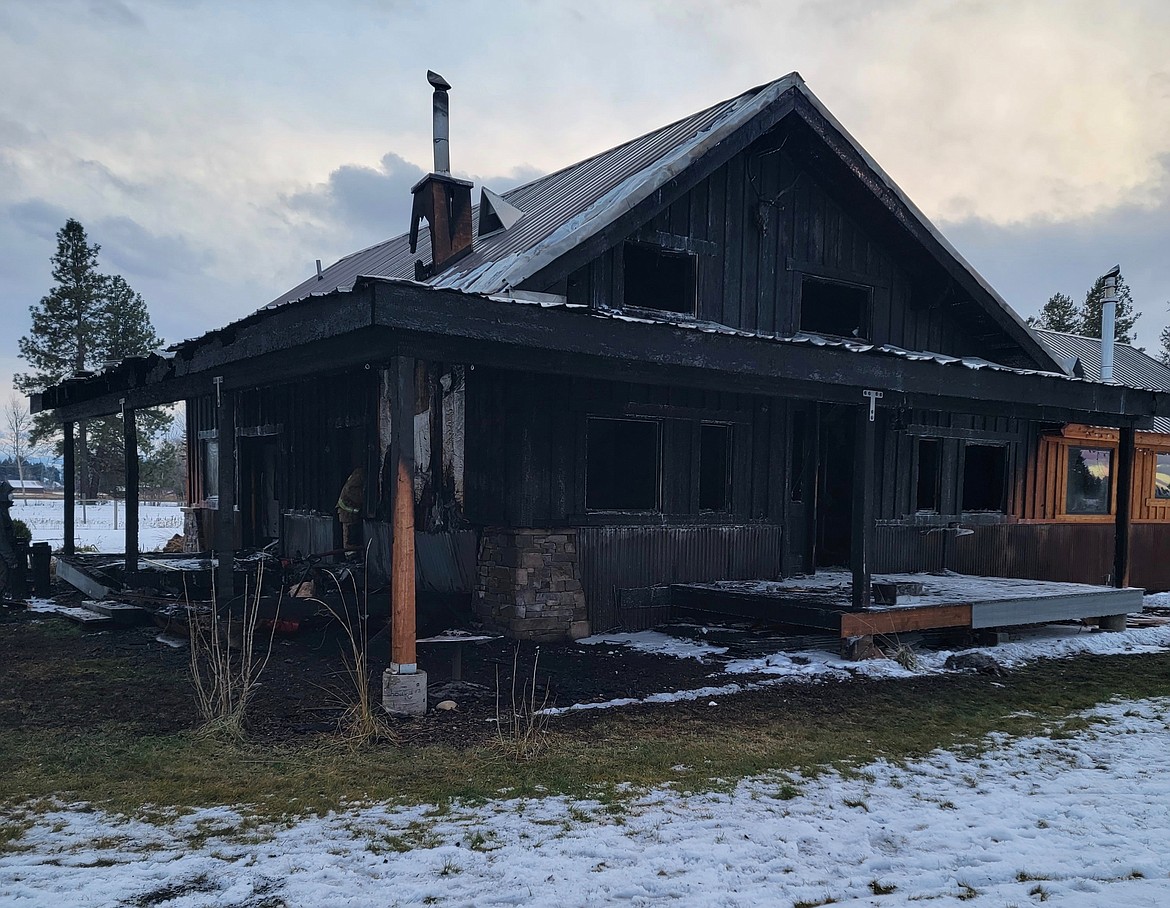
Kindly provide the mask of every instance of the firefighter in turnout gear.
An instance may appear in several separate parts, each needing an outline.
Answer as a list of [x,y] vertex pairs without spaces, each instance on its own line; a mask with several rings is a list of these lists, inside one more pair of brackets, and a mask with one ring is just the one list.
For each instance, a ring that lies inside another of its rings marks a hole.
[[342,488],[336,507],[343,532],[343,546],[347,551],[361,548],[352,528],[362,520],[365,497],[365,468],[359,465],[351,473]]

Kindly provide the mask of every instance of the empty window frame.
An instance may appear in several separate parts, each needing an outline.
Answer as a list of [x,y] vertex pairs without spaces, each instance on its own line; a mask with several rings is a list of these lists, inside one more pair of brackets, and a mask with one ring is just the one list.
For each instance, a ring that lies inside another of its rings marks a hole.
[[809,447],[811,439],[808,414],[803,411],[798,411],[793,414],[792,421],[790,491],[789,496],[791,501],[799,503],[804,501],[807,469],[810,457]]
[[702,423],[700,427],[699,466],[699,510],[709,512],[726,512],[731,510],[732,426],[725,424]]
[[941,504],[941,457],[942,441],[936,438],[918,438],[917,443],[917,469],[915,485],[915,512],[939,513]]
[[962,497],[962,512],[1001,512],[1005,511],[1007,451],[1006,446],[966,443],[964,457]]
[[1153,485],[1153,498],[1160,500],[1170,500],[1170,452],[1160,451],[1156,452],[1155,471]]
[[1113,470],[1113,449],[1076,446],[1068,446],[1065,505],[1065,513],[1072,515],[1107,515],[1111,513],[1112,474]]
[[805,276],[802,280],[800,304],[800,330],[808,333],[861,338],[869,337],[871,288]]
[[586,509],[592,511],[653,511],[659,509],[660,424],[657,420],[618,418],[588,417],[586,425],[586,482],[585,495]]
[[695,257],[690,254],[642,244],[628,243],[624,246],[623,262],[624,286],[623,305],[693,315],[696,309],[696,270]]

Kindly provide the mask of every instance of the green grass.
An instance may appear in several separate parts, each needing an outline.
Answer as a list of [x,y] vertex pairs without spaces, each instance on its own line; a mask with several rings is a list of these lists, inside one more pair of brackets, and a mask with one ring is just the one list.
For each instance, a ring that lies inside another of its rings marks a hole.
[[[968,676],[775,688],[744,696],[736,710],[719,710],[719,716],[683,705],[614,711],[599,717],[552,723],[547,746],[535,759],[511,762],[495,746],[387,746],[357,750],[320,744],[270,745],[225,743],[189,732],[149,735],[133,719],[97,721],[86,727],[27,726],[0,731],[0,808],[51,798],[88,802],[132,814],[224,804],[249,805],[258,817],[276,817],[342,809],[352,800],[445,804],[455,798],[478,803],[507,789],[510,798],[554,794],[598,800],[619,819],[625,795],[615,784],[626,781],[636,788],[667,784],[682,792],[730,789],[746,775],[775,775],[780,800],[800,794],[782,778],[791,771],[813,774],[825,766],[850,771],[878,757],[901,762],[938,748],[977,744],[988,732],[1060,734],[1085,727],[1086,720],[1071,714],[1115,697],[1170,696],[1170,653],[1124,657],[1091,657],[1039,663],[997,680]],[[20,825],[0,826],[0,849],[19,837]],[[386,841],[373,846],[393,851],[398,843]]]

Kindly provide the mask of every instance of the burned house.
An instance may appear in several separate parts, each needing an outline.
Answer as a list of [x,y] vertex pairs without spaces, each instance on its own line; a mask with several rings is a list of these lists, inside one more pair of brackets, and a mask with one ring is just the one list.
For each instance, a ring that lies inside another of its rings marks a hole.
[[[63,421],[69,459],[75,421],[122,410],[132,439],[135,408],[185,400],[190,451],[190,545],[220,551],[271,544],[286,552],[339,548],[338,493],[359,466],[366,476],[358,519],[374,575],[417,584],[420,594],[465,596],[482,622],[520,638],[553,639],[651,623],[666,613],[671,585],[736,580],[774,580],[839,565],[850,570],[852,608],[869,605],[873,572],[949,569],[993,576],[1043,577],[1062,543],[1030,520],[1037,456],[1053,426],[1090,425],[1113,431],[1119,464],[1134,457],[1135,433],[1170,415],[1170,396],[1157,388],[1078,379],[968,264],[793,73],[500,195],[451,175],[447,149],[447,87],[436,76],[436,169],[414,186],[409,231],[337,261],[251,315],[174,347],[169,356],[130,360],[95,377],[48,388],[35,405]],[[1125,582],[1131,516],[1118,506],[1101,525],[1096,582]],[[410,539],[414,577],[396,576],[389,552]],[[1083,615],[1113,614],[1090,602]]]

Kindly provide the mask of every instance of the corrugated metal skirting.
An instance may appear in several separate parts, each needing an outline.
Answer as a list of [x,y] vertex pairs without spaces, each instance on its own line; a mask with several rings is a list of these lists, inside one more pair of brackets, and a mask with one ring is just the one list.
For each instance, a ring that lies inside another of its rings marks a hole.
[[619,590],[645,588],[672,583],[781,578],[782,529],[771,525],[699,527],[584,527],[578,529],[579,562],[589,617],[595,633],[621,626],[630,629],[644,629],[661,620],[661,609],[654,607],[620,608]]

